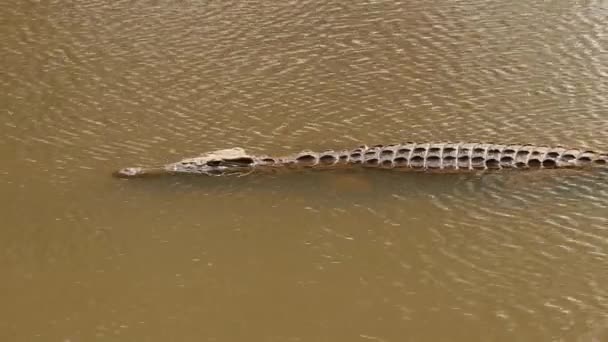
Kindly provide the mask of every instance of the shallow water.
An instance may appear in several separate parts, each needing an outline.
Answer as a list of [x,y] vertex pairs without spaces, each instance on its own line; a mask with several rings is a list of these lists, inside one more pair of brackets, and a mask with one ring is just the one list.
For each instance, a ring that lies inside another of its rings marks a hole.
[[598,341],[608,339],[608,173],[571,171],[515,172],[469,175],[436,175],[357,171],[305,173],[232,178],[177,177],[123,181],[109,175],[121,166],[156,165],[216,149],[240,146],[254,153],[282,154],[306,148],[319,150],[398,141],[485,141],[572,145],[608,151],[608,7],[604,1],[308,1],[130,1],[28,2],[11,0],[0,9],[1,53],[0,208],[0,340],[15,341],[473,341]]

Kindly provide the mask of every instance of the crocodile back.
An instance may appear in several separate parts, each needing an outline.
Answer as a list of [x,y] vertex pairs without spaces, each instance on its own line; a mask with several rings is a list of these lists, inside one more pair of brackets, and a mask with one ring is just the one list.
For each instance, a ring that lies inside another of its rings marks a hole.
[[425,143],[408,142],[400,144],[365,146],[360,146],[354,149],[337,151],[333,150],[327,150],[322,152],[304,151],[287,157],[272,159],[271,164],[291,167],[320,168],[335,168],[340,166],[357,165],[364,167],[434,171],[468,171],[494,169],[529,169],[566,168],[592,166],[605,166],[608,161],[608,154],[581,149],[568,148],[560,146],[552,146],[521,144],[503,144],[462,142],[456,143],[451,142]]

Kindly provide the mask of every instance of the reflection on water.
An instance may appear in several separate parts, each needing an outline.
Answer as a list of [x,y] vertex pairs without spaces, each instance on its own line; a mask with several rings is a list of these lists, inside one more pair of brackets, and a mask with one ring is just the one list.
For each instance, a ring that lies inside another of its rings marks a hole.
[[14,341],[48,340],[245,341],[562,340],[603,341],[608,313],[608,173],[602,172],[562,171],[460,175],[401,174],[371,170],[270,175],[238,178],[175,177],[127,181],[110,178],[111,171],[126,165],[156,165],[211,150],[241,146],[254,153],[281,154],[307,148],[318,150],[400,141],[485,141],[559,144],[608,150],[607,8],[604,2],[456,1],[263,1],[181,2],[119,1],[110,3],[94,1],[12,2],[2,7],[1,99],[3,119],[0,128],[0,191],[3,195],[0,236],[0,293],[0,339]]

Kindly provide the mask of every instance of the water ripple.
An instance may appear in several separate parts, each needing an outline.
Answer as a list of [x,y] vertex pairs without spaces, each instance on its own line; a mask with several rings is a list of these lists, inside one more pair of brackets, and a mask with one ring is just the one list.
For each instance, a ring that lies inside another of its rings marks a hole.
[[[268,176],[254,179],[175,179],[146,182],[116,182],[107,176],[114,169],[128,165],[155,165],[214,149],[241,146],[258,153],[281,154],[304,148],[320,149],[403,141],[473,140],[573,145],[608,151],[607,18],[606,2],[454,1],[372,1],[356,2],[307,0],[283,2],[253,1],[113,1],[46,2],[37,4],[18,2],[2,7],[3,27],[1,97],[0,153],[7,158],[0,168],[0,185],[13,201],[6,207],[17,228],[7,231],[0,241],[44,239],[37,255],[33,247],[20,253],[20,243],[4,248],[13,260],[42,260],[51,255],[61,259],[95,244],[83,227],[122,227],[124,238],[144,232],[137,227],[158,226],[158,235],[169,234],[161,227],[204,227],[205,232],[238,244],[229,233],[212,230],[218,225],[242,232],[260,229],[246,241],[268,238],[269,251],[277,242],[300,249],[299,269],[313,264],[312,279],[302,279],[303,284],[340,282],[331,272],[347,278],[353,299],[368,293],[370,302],[354,301],[361,312],[372,312],[386,306],[390,317],[419,324],[431,317],[467,322],[483,320],[497,331],[526,332],[530,340],[571,339],[586,326],[585,319],[608,313],[605,270],[608,245],[608,175],[604,172],[559,171],[440,176],[378,173]],[[68,249],[62,250],[63,233],[72,234]],[[200,245],[214,250],[206,235]],[[366,317],[365,321],[381,324],[381,319]],[[362,332],[356,336],[376,336],[381,334]],[[39,215],[23,214],[23,207]]]

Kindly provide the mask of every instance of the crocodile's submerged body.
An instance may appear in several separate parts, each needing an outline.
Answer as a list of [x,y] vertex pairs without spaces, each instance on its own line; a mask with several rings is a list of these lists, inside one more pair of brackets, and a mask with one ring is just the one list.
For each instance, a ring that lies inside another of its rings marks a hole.
[[242,175],[257,172],[296,169],[331,169],[349,167],[366,167],[410,171],[443,172],[461,172],[482,170],[571,168],[597,166],[605,166],[608,162],[608,154],[574,148],[513,144],[471,143],[408,143],[401,144],[362,146],[348,150],[327,150],[322,152],[304,151],[284,157],[257,156],[248,154],[242,148],[236,148],[216,151],[155,168],[124,168],[114,173],[115,176],[124,178],[163,174],[201,174],[215,176],[234,174]]

